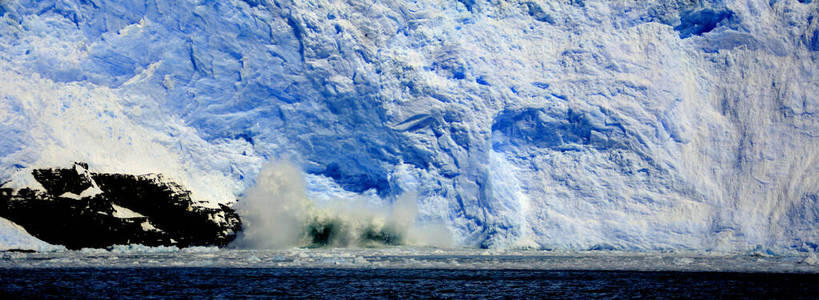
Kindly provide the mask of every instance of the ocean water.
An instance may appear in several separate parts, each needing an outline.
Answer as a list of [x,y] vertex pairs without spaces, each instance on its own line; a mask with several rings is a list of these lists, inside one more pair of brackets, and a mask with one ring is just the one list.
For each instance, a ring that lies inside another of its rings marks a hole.
[[240,250],[236,249],[119,246],[108,249],[85,249],[80,251],[22,252],[0,252],[0,299],[31,298],[265,298],[275,297],[295,298],[361,298],[376,297],[399,298],[578,298],[635,298],[797,298],[814,299],[819,297],[819,268],[813,255],[772,255],[764,253],[730,254],[699,252],[684,253],[676,252],[667,253],[600,251],[573,252],[516,250],[447,249],[406,247],[339,249]]
[[271,297],[298,298],[368,298],[372,297],[403,298],[433,297],[438,298],[640,298],[794,298],[815,299],[819,293],[819,274],[695,272],[584,271],[476,269],[386,269],[334,268],[173,268],[72,268],[8,269],[0,270],[0,294],[6,298],[212,298],[267,298]]

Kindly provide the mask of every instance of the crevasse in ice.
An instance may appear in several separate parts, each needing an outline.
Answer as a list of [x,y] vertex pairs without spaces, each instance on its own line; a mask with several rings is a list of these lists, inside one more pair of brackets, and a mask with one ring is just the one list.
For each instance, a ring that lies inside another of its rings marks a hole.
[[[61,166],[84,160],[102,172],[164,173],[184,183],[198,198],[223,203],[241,197],[268,160],[291,160],[302,167],[311,196],[330,200],[336,195],[361,194],[386,205],[407,192],[418,193],[418,222],[444,221],[462,245],[492,247],[534,247],[556,249],[706,249],[726,250],[815,248],[819,240],[819,22],[818,1],[775,0],[629,1],[578,0],[544,1],[445,0],[441,1],[327,1],[249,0],[204,1],[0,0],[0,178],[22,184],[30,168]],[[13,229],[0,223],[3,236]]]

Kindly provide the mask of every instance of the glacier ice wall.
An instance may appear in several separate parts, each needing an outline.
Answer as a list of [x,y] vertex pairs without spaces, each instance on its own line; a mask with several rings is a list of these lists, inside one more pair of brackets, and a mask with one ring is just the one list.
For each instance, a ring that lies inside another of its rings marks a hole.
[[419,221],[445,221],[461,244],[488,247],[532,247],[566,249],[707,249],[737,251],[758,247],[805,250],[819,243],[819,2],[790,0],[534,1],[441,0],[437,1],[334,1],[250,0],[208,1],[4,0],[0,8],[0,178],[24,180],[26,169],[87,161],[99,171],[162,172],[192,188],[195,197],[225,203],[243,195],[267,160],[289,159],[303,167],[310,196],[330,200],[360,194],[387,205],[406,192],[418,193]]

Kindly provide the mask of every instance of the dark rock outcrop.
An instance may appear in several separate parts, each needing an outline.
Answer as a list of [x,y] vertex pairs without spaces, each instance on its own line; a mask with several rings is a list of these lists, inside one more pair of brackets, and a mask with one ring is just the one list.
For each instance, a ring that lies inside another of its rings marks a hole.
[[95,173],[89,172],[86,164],[76,163],[72,168],[42,169],[33,170],[32,174],[45,190],[0,188],[0,216],[14,222],[23,227],[34,236],[48,243],[63,245],[69,249],[100,248],[121,244],[141,244],[149,246],[224,246],[233,240],[241,229],[241,220],[233,209],[224,205],[214,208],[205,207],[192,201],[189,191],[158,174],[138,175]]

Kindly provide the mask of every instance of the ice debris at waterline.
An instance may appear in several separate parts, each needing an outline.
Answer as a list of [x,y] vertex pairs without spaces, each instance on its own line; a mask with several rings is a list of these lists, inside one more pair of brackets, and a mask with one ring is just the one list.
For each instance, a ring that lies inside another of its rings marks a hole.
[[191,200],[189,191],[158,174],[136,175],[101,173],[90,172],[85,163],[76,163],[70,168],[34,169],[31,174],[41,188],[0,188],[0,216],[22,226],[28,233],[41,240],[52,244],[63,245],[69,249],[100,248],[116,245],[137,244],[152,246],[170,245],[181,247],[214,245],[224,246],[231,242],[241,229],[241,221],[232,208],[221,204],[217,208],[205,207]]
[[22,252],[0,252],[0,268],[129,267],[144,267],[273,268],[402,268],[425,269],[487,269],[560,270],[621,270],[644,271],[697,271],[720,272],[784,272],[819,273],[819,267],[814,256],[787,256],[743,255],[732,253],[687,252],[673,253],[607,251],[580,251],[576,252],[517,250],[447,249],[420,247],[342,248],[293,249],[281,250],[253,250],[207,247],[195,247],[180,249],[173,247],[147,247],[135,245],[113,247],[109,250],[95,249],[84,249],[80,251]]
[[445,223],[459,245],[504,248],[665,250],[694,249],[744,252],[759,246],[776,251],[815,251],[819,238],[819,0],[701,0],[614,1],[606,0],[460,0],[299,1],[291,0],[155,1],[13,0],[0,4],[0,181],[37,166],[53,166],[76,160],[91,161],[96,169],[111,173],[163,173],[184,184],[196,198],[225,204],[242,197],[267,162],[288,157],[302,168],[311,199],[333,201],[354,193],[384,207],[406,192],[417,192],[417,221]]

